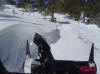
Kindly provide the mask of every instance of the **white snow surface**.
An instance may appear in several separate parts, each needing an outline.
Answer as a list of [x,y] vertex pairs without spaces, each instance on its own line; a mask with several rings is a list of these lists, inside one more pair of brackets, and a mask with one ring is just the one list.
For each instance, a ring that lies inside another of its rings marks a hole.
[[[95,24],[91,24],[87,25],[83,23],[80,22],[79,25],[77,21],[70,19],[69,20],[67,13],[66,15],[60,14],[55,14],[57,21],[56,23],[53,23],[48,20],[50,20],[50,16],[45,17],[40,14],[41,13],[35,12],[21,12],[24,10],[20,8],[20,9],[10,5],[6,5],[6,8],[2,11],[0,11],[0,58],[7,70],[11,72],[23,72],[23,64],[26,58],[26,41],[29,40],[30,45],[30,49],[32,57],[34,59],[38,57],[37,52],[37,47],[33,42],[33,40],[35,32],[39,33],[44,36],[51,47],[51,51],[55,59],[60,60],[68,60],[83,61],[87,61],[89,58],[89,56],[91,48],[92,43],[96,44],[95,45],[95,61],[97,65],[97,74],[100,74],[100,35],[100,28],[98,28]],[[30,59],[31,60],[26,60],[26,64],[27,67],[25,72],[29,72],[31,71],[27,68],[29,67],[31,62],[32,60]],[[14,14],[13,11],[13,7],[14,9]]]
[[[26,55],[26,41],[29,40],[30,45],[30,49],[32,57],[32,58],[36,59],[38,57],[37,52],[38,52],[37,49],[36,45],[33,42],[33,40],[35,32],[36,32],[44,36],[47,40],[49,44],[54,43],[59,39],[59,33],[55,24],[53,23],[51,23],[40,18],[40,19],[36,17],[35,19],[33,16],[29,17],[29,14],[34,14],[32,13],[24,13],[24,15],[10,13],[13,12],[9,9],[6,9],[1,12],[0,13],[1,14],[0,21],[1,21],[0,24],[0,31],[1,29],[0,34],[0,56],[1,60],[6,68],[7,68],[8,71],[13,72],[23,72],[23,70],[22,70]],[[33,15],[38,15],[39,13],[37,12]],[[5,12],[6,12],[8,11],[8,12],[6,15]],[[17,7],[16,10],[18,10]],[[13,6],[8,6],[11,7]],[[27,14],[27,19],[26,17]],[[20,13],[19,11],[18,13]],[[13,15],[10,15],[11,14]]]
[[63,21],[61,22],[57,22],[61,24],[59,25],[58,26],[59,31],[60,29],[60,34],[61,38],[54,44],[51,44],[52,49],[51,50],[53,54],[54,57],[55,55],[55,59],[56,59],[60,60],[58,59],[66,60],[64,59],[69,60],[77,60],[84,61],[89,59],[90,51],[92,43],[96,44],[95,45],[95,51],[94,55],[95,59],[94,59],[97,65],[97,74],[100,74],[100,53],[99,55],[100,51],[100,28],[94,24],[91,24],[87,25],[83,23],[80,22],[78,25],[78,22],[71,19],[69,19],[66,17],[64,16],[66,15],[55,14],[56,18],[57,16],[58,21]]
[[31,58],[26,58],[25,62],[25,66],[24,69],[25,73],[31,73],[31,65],[33,61],[33,59]]

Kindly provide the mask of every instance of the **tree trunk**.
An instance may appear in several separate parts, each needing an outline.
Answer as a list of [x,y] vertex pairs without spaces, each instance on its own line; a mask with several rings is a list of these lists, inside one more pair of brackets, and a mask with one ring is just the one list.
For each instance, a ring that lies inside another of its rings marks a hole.
[[51,21],[54,22],[55,22],[54,13],[54,7],[52,8],[51,17]]
[[84,11],[83,18],[83,23],[85,23],[85,13]]
[[54,22],[54,12],[52,12],[51,14],[52,18],[51,16],[51,21]]

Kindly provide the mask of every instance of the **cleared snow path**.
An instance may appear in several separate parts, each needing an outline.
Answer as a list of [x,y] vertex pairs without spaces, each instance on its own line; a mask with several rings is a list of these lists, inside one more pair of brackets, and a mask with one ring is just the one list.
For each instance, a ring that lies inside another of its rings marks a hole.
[[51,50],[55,58],[55,59],[60,60],[75,60],[80,61],[78,60],[83,61],[84,61],[88,60],[91,46],[89,48],[89,43],[88,45],[82,42],[82,41],[76,33],[71,27],[67,25],[64,25],[60,27],[60,31],[61,39],[59,40],[58,41],[56,44],[51,45],[52,49],[53,50]]

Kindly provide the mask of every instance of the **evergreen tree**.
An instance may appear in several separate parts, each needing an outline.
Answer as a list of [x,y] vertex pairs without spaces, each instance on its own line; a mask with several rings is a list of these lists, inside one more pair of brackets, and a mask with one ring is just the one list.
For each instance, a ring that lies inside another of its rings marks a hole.
[[0,10],[3,10],[5,2],[6,1],[0,0],[0,1]]
[[70,14],[70,15],[75,17],[78,18],[80,17],[81,10],[82,11],[84,12],[86,16],[90,17],[91,16],[96,16],[97,13],[100,12],[100,0],[87,0],[87,2],[84,0],[48,0],[49,1],[48,4],[45,4],[45,1],[48,1],[46,0],[38,0],[38,9],[42,14],[42,12],[46,14],[48,14],[52,16],[51,21],[54,21],[55,16],[54,18],[54,13],[66,13]]
[[38,10],[42,13],[44,11],[45,5],[44,4],[45,0],[38,0],[38,5],[37,6]]
[[27,6],[30,2],[30,0],[19,0],[19,4],[18,2],[17,7],[19,7],[20,9],[20,7],[24,8],[28,7]]
[[100,0],[88,0],[87,4],[86,5],[86,12],[87,16],[94,16],[95,18],[96,14],[100,11]]
[[[55,20],[54,13],[60,12],[61,8],[60,10],[60,1],[62,1],[62,0],[39,0],[38,3],[38,10],[42,13],[43,11],[45,15],[48,14],[46,15],[51,15],[51,21],[54,22]],[[48,1],[47,5],[46,3]]]
[[79,18],[80,14],[81,11],[84,10],[84,2],[81,0],[65,0],[64,8],[64,12],[67,13],[68,13],[73,16],[77,18]]

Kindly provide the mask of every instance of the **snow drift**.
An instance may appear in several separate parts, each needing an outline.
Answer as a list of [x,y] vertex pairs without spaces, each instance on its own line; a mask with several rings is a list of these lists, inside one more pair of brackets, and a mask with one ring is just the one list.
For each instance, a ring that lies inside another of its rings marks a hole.
[[[46,33],[47,31],[44,31],[38,27],[31,25],[27,25],[23,24],[25,25],[16,25],[9,27],[5,29],[0,32],[0,58],[2,61],[5,67],[6,67],[8,71],[13,72],[23,72],[23,66],[26,56],[26,41],[29,40],[30,45],[30,49],[32,58],[36,58],[38,57],[37,52],[38,52],[37,49],[36,45],[33,43],[34,33],[37,32],[41,34],[47,38],[48,38],[48,40],[52,41],[52,36],[55,35],[57,35],[55,34],[59,32],[57,32],[51,36],[50,37],[49,32],[47,33]],[[47,30],[50,31],[51,31],[50,34],[54,33],[50,30]]]

